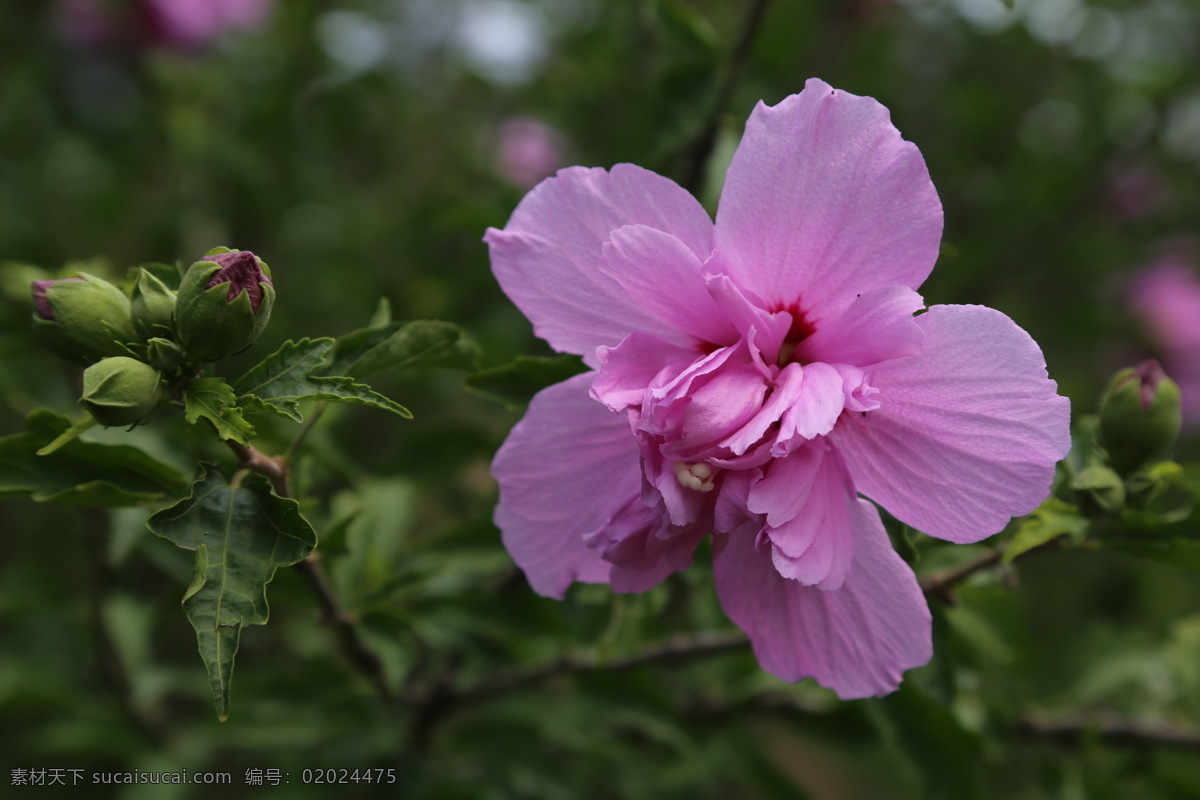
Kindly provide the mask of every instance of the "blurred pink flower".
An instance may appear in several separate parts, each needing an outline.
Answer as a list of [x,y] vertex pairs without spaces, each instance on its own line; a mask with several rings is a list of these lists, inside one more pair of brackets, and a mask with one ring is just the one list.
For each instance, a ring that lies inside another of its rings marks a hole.
[[696,545],[712,531],[716,589],[727,615],[747,632],[762,667],[788,681],[811,676],[847,699],[895,690],[904,671],[931,657],[930,612],[913,573],[893,550],[871,497],[904,523],[953,542],[977,542],[1038,505],[1048,492],[1056,463],[1069,448],[1069,407],[1048,378],[1039,346],[1005,315],[981,306],[924,306],[915,290],[930,273],[939,249],[943,211],[920,153],[894,129],[882,105],[811,80],[802,93],[754,110],[727,175],[715,224],[696,200],[672,181],[627,163],[604,169],[567,168],[528,193],[503,229],[487,231],[493,269],[502,287],[554,349],[580,354],[592,370],[539,392],[492,464],[501,491],[496,517],[505,544],[538,593],[560,598],[572,581],[607,582],[618,592],[643,592],[690,563]]
[[497,131],[495,155],[495,169],[501,177],[522,188],[529,189],[564,165],[565,144],[562,135],[554,129],[534,118],[520,116],[510,118],[501,123]]
[[258,27],[266,21],[274,6],[274,0],[132,0],[114,3],[103,0],[57,0],[54,18],[58,32],[69,42],[91,48],[122,46],[142,47],[158,46],[187,51],[198,50],[210,44],[227,32]]
[[143,22],[151,40],[156,43],[180,49],[198,49],[211,43],[228,31],[254,28],[265,22],[274,5],[273,0],[141,0],[138,4]]
[[1191,265],[1193,259],[1188,258],[1185,247],[1173,247],[1141,271],[1133,280],[1129,303],[1151,338],[1160,349],[1166,371],[1180,386],[1184,421],[1193,426],[1200,424],[1200,281]]
[[111,13],[106,4],[93,0],[58,0],[54,8],[53,21],[58,34],[70,43],[86,47],[98,47],[111,44],[115,37],[116,27]]

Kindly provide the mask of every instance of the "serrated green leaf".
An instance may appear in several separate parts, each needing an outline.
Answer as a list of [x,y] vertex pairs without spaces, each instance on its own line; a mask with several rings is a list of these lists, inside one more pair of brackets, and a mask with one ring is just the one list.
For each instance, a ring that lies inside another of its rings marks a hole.
[[356,331],[338,338],[329,373],[347,375],[359,379],[385,371],[425,367],[443,367],[459,369],[473,369],[477,364],[479,352],[478,346],[466,338],[461,328],[451,323],[437,320],[420,320],[407,322],[389,322]]
[[542,389],[565,380],[587,370],[580,357],[572,355],[546,356],[527,356],[521,355],[509,363],[475,372],[466,378],[468,388],[498,401],[515,410],[524,407],[535,394]]
[[1076,541],[1081,541],[1089,530],[1091,523],[1087,518],[1082,516],[1077,509],[1051,496],[1042,505],[1020,521],[1015,535],[1008,545],[1002,559],[1003,563],[1008,564],[1021,554],[1047,543],[1063,535],[1069,535]]
[[265,591],[278,568],[295,564],[309,555],[316,546],[316,534],[300,512],[298,502],[275,495],[265,477],[253,473],[237,484],[228,483],[220,471],[202,463],[188,497],[150,517],[147,524],[150,530],[181,548],[197,551],[194,577],[182,601],[185,612],[196,633],[200,653],[207,669],[219,718],[228,717],[231,676],[243,626],[267,624],[269,611]]
[[0,438],[0,499],[27,498],[37,501],[79,506],[114,507],[137,505],[182,494],[188,482],[175,468],[130,445],[103,444],[72,438],[44,456],[37,453],[71,429],[68,417],[46,409],[36,409],[26,417],[26,432]]
[[379,408],[411,419],[411,413],[401,405],[346,376],[316,377],[310,374],[321,365],[335,341],[330,338],[284,342],[280,349],[242,376],[233,387],[238,396],[238,403],[247,412],[270,413],[288,417],[298,422],[304,420],[298,403],[305,400],[317,400],[333,402],[346,402]]
[[208,420],[222,439],[228,439],[244,444],[254,437],[255,433],[254,427],[243,418],[243,410],[237,406],[237,398],[231,387],[220,377],[205,377],[194,381],[184,394],[185,408],[185,419],[190,424],[194,424],[201,418]]

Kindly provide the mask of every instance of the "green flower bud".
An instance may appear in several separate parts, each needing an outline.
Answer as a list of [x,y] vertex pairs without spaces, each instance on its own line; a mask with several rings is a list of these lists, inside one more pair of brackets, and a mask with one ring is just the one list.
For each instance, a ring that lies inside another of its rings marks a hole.
[[1095,518],[1115,515],[1125,506],[1126,494],[1124,483],[1119,475],[1107,466],[1099,463],[1092,463],[1075,475],[1071,482],[1071,488],[1075,491],[1076,499],[1081,511],[1088,517]]
[[134,328],[142,339],[147,340],[155,337],[166,338],[174,338],[173,319],[177,295],[145,268],[141,268],[131,296],[131,315]]
[[158,404],[162,394],[161,374],[151,366],[129,357],[119,356],[104,359],[87,368],[83,375],[83,393],[79,402],[99,424],[109,427],[133,425],[143,420]]
[[89,364],[108,356],[127,354],[126,344],[137,339],[132,323],[129,300],[120,289],[104,280],[81,272],[80,277],[52,280],[33,281],[32,288],[35,307],[33,321],[36,332],[48,346],[63,358],[78,363]]
[[1112,466],[1124,476],[1141,465],[1166,456],[1179,433],[1181,422],[1180,391],[1178,385],[1165,374],[1157,362],[1149,359],[1136,367],[1123,369],[1114,376],[1101,402],[1100,419],[1100,442],[1109,455]]
[[146,359],[149,364],[164,373],[175,373],[183,364],[186,357],[180,345],[168,339],[157,337],[149,339],[146,343]]
[[185,274],[179,290],[176,308],[176,329],[180,342],[189,356],[202,361],[214,361],[244,350],[258,337],[268,322],[275,295],[268,266],[249,251],[232,251],[227,248],[219,248],[191,266]]

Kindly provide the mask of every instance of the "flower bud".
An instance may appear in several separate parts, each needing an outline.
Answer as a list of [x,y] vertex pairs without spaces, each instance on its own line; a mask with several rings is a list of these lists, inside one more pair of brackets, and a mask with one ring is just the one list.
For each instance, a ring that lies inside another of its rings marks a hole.
[[155,337],[174,338],[173,318],[177,296],[160,280],[146,269],[140,268],[131,296],[131,313],[133,325],[137,333],[142,339],[147,340]]
[[168,339],[158,337],[154,337],[147,340],[146,345],[146,362],[158,370],[165,373],[175,373],[183,364],[186,359],[185,355],[180,345]]
[[268,322],[275,295],[268,266],[250,252],[219,248],[191,266],[185,274],[178,293],[175,322],[180,342],[190,356],[202,361],[213,361],[239,352],[253,343]]
[[83,393],[79,402],[97,422],[107,427],[126,426],[140,422],[157,406],[162,394],[161,375],[153,367],[129,357],[119,356],[104,359],[87,368],[83,375]]
[[84,364],[93,363],[107,356],[121,355],[127,352],[126,344],[137,340],[132,322],[129,300],[120,289],[104,280],[81,272],[80,276],[57,280],[41,280],[31,283],[35,307],[33,320],[36,332],[49,347],[65,359]]
[[1147,360],[1136,367],[1123,369],[1114,376],[1101,402],[1100,419],[1100,440],[1109,455],[1111,464],[1121,474],[1127,474],[1143,464],[1166,456],[1178,435],[1181,424],[1181,404],[1179,386],[1166,375],[1156,360]]

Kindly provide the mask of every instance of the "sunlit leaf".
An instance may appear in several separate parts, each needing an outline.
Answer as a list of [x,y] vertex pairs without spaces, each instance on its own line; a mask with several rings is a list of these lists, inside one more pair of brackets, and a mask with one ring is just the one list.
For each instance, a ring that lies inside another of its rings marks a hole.
[[1075,542],[1083,539],[1092,523],[1081,515],[1077,509],[1051,496],[1038,508],[1020,521],[1015,535],[1009,544],[1003,556],[1003,563],[1010,563],[1019,555],[1049,542],[1063,535],[1069,535]]

